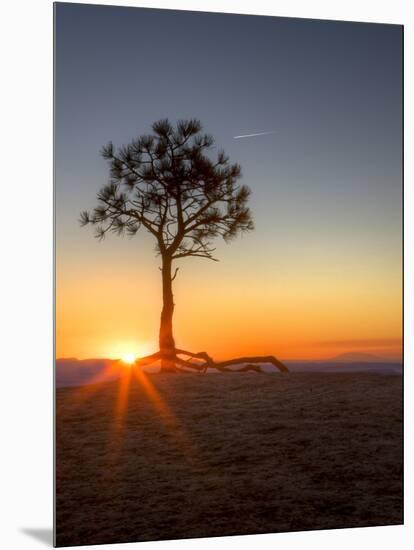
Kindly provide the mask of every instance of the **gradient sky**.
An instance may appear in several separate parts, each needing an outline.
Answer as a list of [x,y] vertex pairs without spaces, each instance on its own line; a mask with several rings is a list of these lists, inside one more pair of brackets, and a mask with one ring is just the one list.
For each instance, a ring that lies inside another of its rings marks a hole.
[[[149,130],[153,120],[197,117],[243,171],[243,182],[252,188],[251,206],[257,228],[228,245],[217,240],[218,263],[195,258],[183,260],[175,285],[175,343],[193,351],[208,350],[216,359],[239,354],[273,354],[284,359],[330,357],[342,352],[363,351],[397,358],[401,353],[402,266],[402,27],[395,25],[352,23],[56,3],[56,141],[57,357],[117,357],[129,350],[139,354],[156,350],[161,300],[161,282],[151,236],[142,232],[133,239],[110,236],[102,243],[93,238],[93,230],[78,226],[79,211],[94,207],[96,193],[108,178],[108,169],[98,150],[111,139],[118,146]],[[233,136],[268,131],[272,134],[242,139]]]

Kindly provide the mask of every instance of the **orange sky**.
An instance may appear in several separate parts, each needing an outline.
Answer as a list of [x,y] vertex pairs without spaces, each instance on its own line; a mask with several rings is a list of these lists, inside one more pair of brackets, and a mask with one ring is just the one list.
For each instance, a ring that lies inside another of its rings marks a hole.
[[[325,249],[320,258],[304,254],[290,258],[288,264],[280,265],[277,256],[256,248],[242,239],[229,245],[219,245],[220,263],[194,259],[182,261],[180,270],[174,285],[175,303],[175,335],[177,346],[194,351],[205,350],[218,359],[240,355],[273,354],[283,359],[312,359],[332,357],[340,353],[353,351],[366,352],[388,357],[401,357],[401,274],[398,263],[374,255],[370,258],[350,257],[344,250],[333,259]],[[157,349],[158,324],[161,306],[161,283],[157,260],[147,242],[115,238],[99,243],[85,232],[82,236],[87,245],[86,250],[68,247],[58,259],[57,280],[57,357],[102,357],[117,358],[126,353],[144,355]]]

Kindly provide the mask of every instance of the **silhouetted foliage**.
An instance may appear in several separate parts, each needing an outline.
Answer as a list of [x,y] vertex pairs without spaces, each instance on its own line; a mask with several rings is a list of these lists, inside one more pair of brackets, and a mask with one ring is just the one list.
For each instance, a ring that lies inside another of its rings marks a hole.
[[116,150],[112,142],[102,149],[102,156],[110,162],[110,181],[98,193],[98,206],[91,212],[81,212],[81,224],[93,223],[96,227],[96,237],[103,238],[108,231],[120,234],[135,235],[142,226],[155,237],[158,251],[161,255],[168,255],[172,260],[192,256],[214,259],[213,254],[212,240],[221,235],[227,242],[241,232],[253,229],[252,215],[247,205],[250,189],[245,185],[238,185],[242,170],[238,164],[230,164],[225,152],[220,150],[213,161],[208,153],[212,152],[214,141],[210,135],[201,133],[202,128],[199,120],[179,121],[174,128],[168,120],[162,120],[152,124],[153,134],[143,136]]

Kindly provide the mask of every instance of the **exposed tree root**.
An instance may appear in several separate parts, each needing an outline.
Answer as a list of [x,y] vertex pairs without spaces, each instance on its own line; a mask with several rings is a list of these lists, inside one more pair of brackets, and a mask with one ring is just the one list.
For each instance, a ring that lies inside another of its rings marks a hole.
[[257,365],[253,365],[256,363],[270,363],[282,372],[288,372],[288,368],[279,360],[273,356],[257,356],[255,357],[244,357],[232,359],[221,362],[217,364],[225,367],[239,364],[246,363],[244,370],[256,370]]
[[[187,368],[204,374],[208,368],[214,368],[224,373],[253,371],[259,373],[264,373],[259,363],[269,363],[282,372],[288,372],[288,368],[279,360],[273,356],[263,356],[241,357],[218,362],[214,361],[206,352],[199,352],[195,353],[187,350],[175,349],[174,354],[175,372],[185,372]],[[146,366],[162,359],[163,355],[161,351],[136,360],[135,365],[140,366]],[[241,365],[237,368],[229,368],[236,365]],[[180,357],[186,355],[187,359]],[[170,353],[169,358],[172,358]]]
[[141,358],[140,358],[135,361],[135,365],[140,366],[146,366],[151,364],[157,361],[161,358],[161,355],[159,351],[155,353]]

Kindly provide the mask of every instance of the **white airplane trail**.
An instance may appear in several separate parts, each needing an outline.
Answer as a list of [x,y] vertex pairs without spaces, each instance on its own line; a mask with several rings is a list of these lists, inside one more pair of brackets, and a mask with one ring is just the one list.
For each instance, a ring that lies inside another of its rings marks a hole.
[[243,135],[233,136],[234,139],[239,139],[253,137],[259,136],[272,134],[276,132],[274,131],[269,131],[265,132],[262,132],[249,134]]

